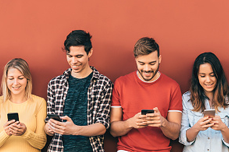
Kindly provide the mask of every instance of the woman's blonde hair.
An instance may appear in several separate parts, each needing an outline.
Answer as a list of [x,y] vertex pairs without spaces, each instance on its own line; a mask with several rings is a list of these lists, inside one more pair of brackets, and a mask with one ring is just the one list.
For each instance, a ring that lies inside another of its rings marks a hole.
[[16,58],[11,60],[5,65],[3,74],[2,79],[2,83],[1,85],[2,89],[3,101],[10,99],[11,95],[11,93],[8,87],[7,86],[7,80],[8,72],[10,68],[14,68],[20,71],[27,80],[27,85],[25,89],[25,97],[29,98],[27,99],[31,98],[32,90],[32,79],[31,74],[30,72],[28,63],[24,60],[20,58]]

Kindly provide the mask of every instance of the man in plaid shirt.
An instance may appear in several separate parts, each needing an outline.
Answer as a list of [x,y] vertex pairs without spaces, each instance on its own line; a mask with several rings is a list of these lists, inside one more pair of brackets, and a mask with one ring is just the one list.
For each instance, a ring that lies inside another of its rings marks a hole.
[[48,83],[47,98],[47,114],[55,114],[60,116],[61,122],[53,119],[46,119],[45,131],[48,135],[53,136],[52,141],[48,149],[49,152],[70,152],[74,151],[81,152],[104,152],[103,148],[104,134],[109,127],[111,95],[112,95],[112,82],[105,76],[101,74],[93,67],[89,66],[89,59],[93,52],[90,34],[80,30],[75,30],[68,35],[64,43],[68,62],[71,67],[61,75],[54,78]]

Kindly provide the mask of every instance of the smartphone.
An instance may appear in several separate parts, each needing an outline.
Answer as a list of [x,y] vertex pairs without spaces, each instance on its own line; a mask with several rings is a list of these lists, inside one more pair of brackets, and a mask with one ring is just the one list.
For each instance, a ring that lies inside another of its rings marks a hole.
[[208,116],[213,117],[215,116],[215,109],[207,109],[209,110],[204,110],[203,114],[204,112],[204,116]]
[[59,121],[61,121],[61,117],[60,119],[59,115],[53,114],[47,114],[47,115],[49,119],[53,119]]
[[146,115],[148,113],[154,113],[154,110],[148,109],[142,109],[141,111],[141,115]]
[[9,113],[7,114],[8,118],[8,122],[9,121],[14,119],[15,121],[19,121],[19,118],[18,113]]

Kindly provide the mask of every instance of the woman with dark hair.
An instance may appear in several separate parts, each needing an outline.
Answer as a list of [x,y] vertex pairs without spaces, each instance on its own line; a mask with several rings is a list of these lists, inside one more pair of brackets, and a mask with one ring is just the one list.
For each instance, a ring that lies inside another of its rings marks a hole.
[[[32,79],[29,67],[26,61],[20,58],[15,58],[8,62],[5,66],[2,78],[2,95],[0,98],[0,151],[7,152],[40,152],[46,143],[46,135],[44,131],[44,126],[45,124],[44,120],[46,116],[46,103],[44,99],[40,97],[36,96],[32,94]],[[15,113],[13,114],[7,115],[10,113]],[[13,119],[10,118],[13,115]]]
[[228,152],[229,142],[229,128],[228,130],[229,122],[229,89],[227,81],[221,64],[218,58],[214,54],[210,52],[206,52],[199,55],[196,59],[193,66],[191,82],[191,86],[189,91],[183,94],[183,110],[181,128],[180,136],[179,141],[186,146],[184,146],[183,152],[201,152],[205,151],[214,152]]

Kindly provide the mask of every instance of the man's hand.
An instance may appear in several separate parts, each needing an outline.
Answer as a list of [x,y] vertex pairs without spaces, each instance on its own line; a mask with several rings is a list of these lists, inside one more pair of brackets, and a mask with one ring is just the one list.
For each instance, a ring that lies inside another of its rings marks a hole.
[[20,136],[24,134],[26,132],[27,128],[24,123],[22,123],[18,121],[16,122],[11,125],[10,126],[10,133],[15,136]]
[[166,121],[164,117],[162,116],[161,115],[159,110],[156,106],[153,110],[154,110],[154,113],[150,113],[146,114],[147,125],[151,127],[161,127],[165,126],[165,121]]
[[137,129],[146,127],[147,126],[146,119],[146,115],[141,115],[141,112],[138,113],[133,117],[129,119],[130,126],[132,126],[132,127]]
[[75,134],[75,129],[76,125],[75,125],[70,117],[66,116],[60,118],[63,120],[68,120],[65,122],[60,122],[52,119],[48,120],[50,121],[51,128],[53,132],[63,135],[77,135],[77,131]]
[[47,123],[45,125],[44,130],[47,135],[52,136],[54,135],[54,131],[52,129],[50,119],[49,119]]

